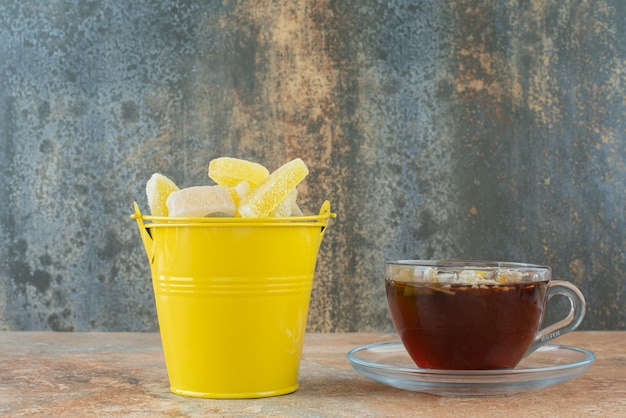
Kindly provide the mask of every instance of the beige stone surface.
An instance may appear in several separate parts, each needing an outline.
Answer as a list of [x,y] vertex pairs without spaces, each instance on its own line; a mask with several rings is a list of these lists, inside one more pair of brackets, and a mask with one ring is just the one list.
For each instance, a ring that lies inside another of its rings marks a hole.
[[96,416],[103,417],[126,416],[142,416],[330,417],[416,417],[445,416],[484,417],[567,417],[584,416],[613,417],[626,416],[626,332],[580,331],[559,338],[555,342],[587,348],[596,354],[597,360],[585,374],[566,383],[543,390],[506,397],[480,398],[449,398],[395,389],[373,381],[356,373],[346,359],[347,350],[361,345],[397,339],[395,334],[363,333],[307,334],[300,375],[300,389],[293,394],[266,399],[228,400],[198,399],[179,396],[170,392],[159,337],[157,333],[84,333],[0,332],[0,415],[9,417],[36,416]]

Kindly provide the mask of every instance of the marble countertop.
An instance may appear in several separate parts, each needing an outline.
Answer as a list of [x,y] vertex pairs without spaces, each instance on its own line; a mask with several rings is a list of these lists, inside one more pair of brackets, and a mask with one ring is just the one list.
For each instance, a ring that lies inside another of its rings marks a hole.
[[397,335],[369,333],[307,334],[300,371],[300,388],[293,394],[269,398],[240,400],[219,400],[182,397],[170,392],[159,333],[64,333],[42,332],[0,332],[0,416],[212,416],[317,417],[358,416],[362,417],[413,416],[545,416],[626,416],[626,331],[578,331],[558,338],[553,342],[581,347],[593,351],[598,358],[585,374],[565,383],[542,390],[501,397],[478,398],[468,397],[442,397],[392,388],[364,377],[354,371],[345,356],[351,348],[376,342],[397,340]]

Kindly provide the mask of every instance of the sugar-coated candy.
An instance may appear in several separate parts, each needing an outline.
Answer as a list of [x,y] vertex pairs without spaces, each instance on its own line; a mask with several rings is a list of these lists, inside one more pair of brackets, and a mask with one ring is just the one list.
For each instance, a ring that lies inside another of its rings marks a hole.
[[250,186],[248,182],[244,180],[237,184],[236,186],[227,188],[231,194],[233,198],[236,207],[242,199],[248,194],[250,190]]
[[[240,201],[248,194],[250,190],[250,186],[248,182],[244,180],[237,184],[236,186],[227,188],[232,196],[236,208],[238,208]],[[238,210],[237,213],[238,216]]]
[[184,188],[170,194],[166,202],[170,217],[203,217],[212,214],[227,214],[232,216],[236,216],[236,207],[230,192],[226,188],[219,186],[196,186],[194,187]]
[[167,199],[171,193],[179,190],[179,188],[172,180],[161,174],[155,172],[146,184],[146,191],[149,208],[152,216],[168,216],[168,209],[166,203]]
[[282,166],[268,176],[265,181],[255,188],[250,191],[239,204],[239,214],[243,217],[267,217],[274,213],[280,204],[295,187],[305,178],[309,171],[305,164],[299,157]]
[[261,183],[269,176],[269,172],[264,166],[246,160],[228,157],[221,157],[211,160],[209,164],[208,176],[219,185],[227,187],[234,187],[242,181],[247,181],[252,189]]
[[298,194],[297,189],[294,188],[283,200],[278,206],[278,207],[272,216],[277,217],[283,217],[290,216],[293,214],[294,204],[295,206]]

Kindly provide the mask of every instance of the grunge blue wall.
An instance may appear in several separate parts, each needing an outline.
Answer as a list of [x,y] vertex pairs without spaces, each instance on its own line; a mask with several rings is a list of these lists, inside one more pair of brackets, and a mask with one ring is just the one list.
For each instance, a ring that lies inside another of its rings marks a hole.
[[550,264],[555,277],[572,281],[579,286],[590,303],[583,329],[626,329],[625,185],[626,9],[623,1],[402,0],[288,1],[7,0],[0,3],[0,219],[0,330],[145,331],[158,329],[148,267],[135,222],[129,218],[134,200],[146,211],[145,183],[154,171],[164,173],[182,186],[208,184],[207,163],[218,155],[248,158],[274,169],[292,158],[302,157],[312,172],[300,188],[300,206],[315,213],[327,198],[339,216],[328,231],[319,256],[309,318],[309,331],[362,331],[391,330],[382,281],[384,260],[400,258],[478,258]]

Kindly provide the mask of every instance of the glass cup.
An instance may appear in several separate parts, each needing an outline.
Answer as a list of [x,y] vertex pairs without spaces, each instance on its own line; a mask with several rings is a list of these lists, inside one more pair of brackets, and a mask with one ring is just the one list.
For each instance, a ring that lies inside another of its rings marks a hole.
[[[565,281],[551,280],[551,269],[546,266],[518,263],[482,261],[435,261],[403,260],[386,262],[385,283],[388,304],[394,326],[411,358],[421,368],[459,370],[512,369],[523,358],[554,338],[578,328],[585,314],[585,296],[572,284]],[[570,301],[570,311],[565,318],[550,326],[540,329],[548,300],[556,295],[564,295]]]

